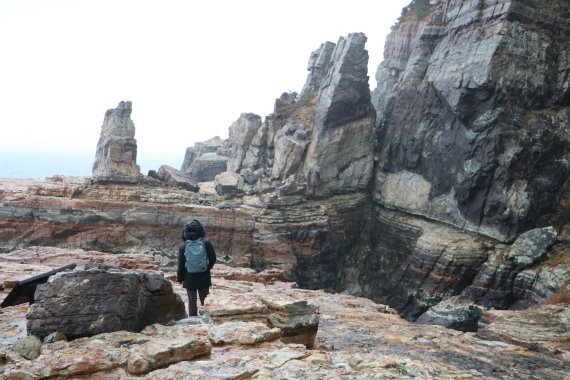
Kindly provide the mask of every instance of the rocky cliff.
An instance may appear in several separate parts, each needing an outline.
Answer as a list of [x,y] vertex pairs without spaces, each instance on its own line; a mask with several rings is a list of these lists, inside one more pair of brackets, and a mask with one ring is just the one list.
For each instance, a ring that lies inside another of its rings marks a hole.
[[374,97],[378,115],[378,168],[375,175],[375,199],[383,205],[439,220],[510,243],[521,233],[531,228],[554,225],[560,230],[568,221],[569,164],[567,158],[570,147],[569,140],[570,100],[569,85],[570,23],[566,4],[555,1],[450,1],[414,1],[388,39],[385,49],[385,59],[376,72],[378,84]]
[[368,86],[366,37],[358,32],[322,45],[309,56],[308,77],[301,93],[284,93],[276,100],[274,112],[265,118],[244,112],[230,128],[230,139],[197,146],[188,153],[182,172],[199,173],[198,158],[211,153],[227,158],[226,171],[190,192],[175,183],[139,179],[138,184],[96,183],[80,179],[53,178],[42,181],[0,181],[0,244],[5,253],[34,244],[120,253],[143,253],[155,256],[165,270],[173,265],[183,222],[193,217],[202,220],[222,262],[257,269],[278,268],[301,287],[353,294],[390,305],[408,319],[441,324],[464,330],[475,330],[486,309],[525,308],[546,302],[568,302],[570,279],[570,249],[568,239],[567,165],[569,116],[568,75],[568,12],[555,1],[412,1],[387,39],[385,58],[376,75],[379,84],[371,96]]

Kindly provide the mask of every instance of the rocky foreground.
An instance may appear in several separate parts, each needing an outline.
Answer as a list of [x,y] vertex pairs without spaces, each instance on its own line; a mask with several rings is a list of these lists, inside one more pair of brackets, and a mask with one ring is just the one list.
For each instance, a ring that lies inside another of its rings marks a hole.
[[[483,321],[487,324],[476,333],[466,333],[437,326],[411,323],[403,319],[392,309],[363,298],[296,288],[294,284],[281,281],[282,272],[274,270],[257,273],[251,269],[235,268],[219,265],[214,270],[214,285],[200,317],[182,319],[166,325],[154,324],[139,332],[116,331],[74,340],[43,343],[38,356],[31,360],[24,358],[17,342],[25,336],[27,304],[0,309],[0,377],[8,379],[79,378],[117,379],[124,378],[172,379],[177,378],[210,379],[250,379],[427,378],[500,378],[565,379],[570,361],[570,314],[564,305],[539,306],[522,312],[494,311],[484,314]],[[18,280],[33,276],[71,262],[77,263],[79,268],[89,262],[146,270],[159,273],[150,256],[117,255],[49,247],[31,247],[3,255],[0,273],[0,287],[2,300]],[[320,315],[317,336],[311,349],[306,344],[288,343],[281,329],[267,326],[270,307],[290,308],[304,304],[318,308]],[[172,283],[175,290],[184,301],[187,295],[178,284]],[[173,273],[164,273],[167,278],[174,278]]]

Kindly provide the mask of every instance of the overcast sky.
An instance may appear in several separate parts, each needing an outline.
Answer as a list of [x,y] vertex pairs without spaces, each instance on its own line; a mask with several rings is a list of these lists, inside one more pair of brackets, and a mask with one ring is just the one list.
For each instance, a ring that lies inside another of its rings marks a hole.
[[136,0],[0,0],[0,149],[95,152],[105,111],[123,100],[132,100],[139,157],[152,152],[178,152],[183,157],[186,147],[214,136],[227,137],[230,124],[243,112],[254,112],[264,117],[273,111],[274,100],[284,91],[300,91],[307,76],[306,67],[310,53],[326,40],[334,42],[351,32],[364,32],[368,37],[367,49],[370,55],[369,75],[372,79],[371,88],[375,88],[374,73],[382,58],[385,37],[409,0],[355,0],[347,1],[325,0],[220,0],[216,1]]

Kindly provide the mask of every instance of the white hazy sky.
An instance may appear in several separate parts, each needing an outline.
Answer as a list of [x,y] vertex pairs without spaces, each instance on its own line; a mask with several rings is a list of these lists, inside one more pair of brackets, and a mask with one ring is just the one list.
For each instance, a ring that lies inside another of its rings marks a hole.
[[148,153],[179,152],[182,160],[186,148],[216,135],[227,138],[229,125],[243,112],[254,112],[264,117],[273,111],[274,100],[284,91],[300,91],[307,76],[306,67],[310,53],[326,40],[334,42],[351,32],[364,32],[368,37],[367,48],[370,55],[369,75],[372,79],[371,88],[375,88],[374,73],[382,58],[385,37],[409,0],[380,1],[376,0],[290,0],[286,1],[254,0],[183,1],[171,0],[0,0],[0,149],[4,151],[31,149],[45,151],[95,152],[105,111],[123,100],[132,100],[139,158]]

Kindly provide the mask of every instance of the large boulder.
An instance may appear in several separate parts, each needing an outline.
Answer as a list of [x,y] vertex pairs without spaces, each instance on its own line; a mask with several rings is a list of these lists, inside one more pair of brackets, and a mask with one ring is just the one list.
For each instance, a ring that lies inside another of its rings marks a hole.
[[457,296],[445,300],[434,306],[429,309],[416,320],[416,323],[439,325],[462,331],[478,331],[478,323],[484,312],[484,308],[475,304],[468,299]]
[[229,157],[229,153],[226,147],[226,141],[217,136],[203,142],[195,143],[193,147],[188,147],[180,171],[197,182],[212,181],[216,175],[226,170]]
[[115,109],[110,109],[106,111],[97,147],[95,161],[93,165],[93,179],[97,182],[118,182],[135,183],[141,178],[140,169],[136,162],[137,154],[137,143],[134,137],[135,133],[135,127],[131,118],[132,108],[132,102],[128,101],[121,101]]
[[166,165],[161,165],[157,173],[153,176],[172,186],[176,186],[190,191],[197,192],[199,191],[199,187],[194,179],[191,178],[180,171],[170,166]]
[[557,239],[557,233],[553,227],[548,227],[544,228],[539,228],[527,231],[519,236],[510,249],[507,257],[516,267],[521,269],[529,267],[544,258],[548,249]]
[[35,295],[35,302],[29,309],[26,316],[28,333],[43,338],[55,331],[62,332],[71,339],[120,330],[133,331],[140,331],[147,326],[156,323],[163,323],[185,317],[185,307],[181,298],[173,292],[171,283],[160,274],[153,272],[145,272],[108,267],[94,266],[86,270],[63,273],[50,277],[47,284],[38,285]]
[[244,182],[244,178],[240,175],[236,173],[229,171],[225,171],[215,177],[214,183],[215,191],[220,195],[227,197],[232,197],[238,195],[242,195],[245,183]]
[[194,160],[186,173],[191,178],[198,182],[213,181],[216,175],[226,171],[229,158],[228,156],[221,155],[215,152],[210,152],[201,155]]

